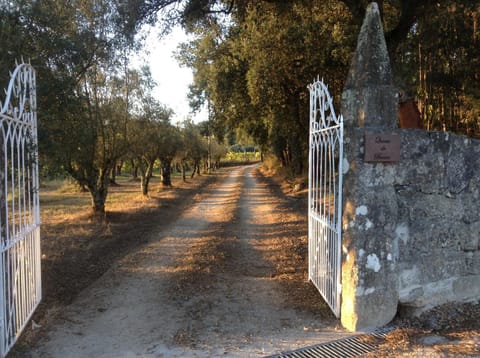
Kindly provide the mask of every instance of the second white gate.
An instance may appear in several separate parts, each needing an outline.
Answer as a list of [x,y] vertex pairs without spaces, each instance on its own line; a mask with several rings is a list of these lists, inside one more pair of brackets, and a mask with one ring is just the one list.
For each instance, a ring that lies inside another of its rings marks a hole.
[[309,85],[310,95],[310,133],[309,156],[309,186],[308,207],[309,229],[309,278],[317,288],[336,316],[340,317],[341,291],[341,228],[342,206],[342,172],[343,150],[343,116],[336,116],[331,97],[325,84],[321,80]]
[[0,357],[4,357],[19,337],[41,299],[40,244],[40,225],[37,138],[35,72],[29,64],[20,64],[12,74],[4,103],[0,102],[0,298]]

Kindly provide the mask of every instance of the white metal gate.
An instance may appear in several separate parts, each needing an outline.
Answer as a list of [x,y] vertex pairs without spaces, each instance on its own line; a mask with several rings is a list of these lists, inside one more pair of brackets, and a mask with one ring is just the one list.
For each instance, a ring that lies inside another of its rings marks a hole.
[[333,311],[336,316],[340,317],[341,281],[341,228],[342,206],[342,172],[343,150],[343,116],[336,116],[331,97],[325,84],[319,80],[309,85],[310,95],[310,134],[309,157],[309,259],[309,277]]
[[35,70],[28,64],[22,64],[17,66],[10,79],[4,103],[0,103],[0,251],[0,356],[4,357],[16,341],[41,299],[40,244],[40,228],[37,136]]

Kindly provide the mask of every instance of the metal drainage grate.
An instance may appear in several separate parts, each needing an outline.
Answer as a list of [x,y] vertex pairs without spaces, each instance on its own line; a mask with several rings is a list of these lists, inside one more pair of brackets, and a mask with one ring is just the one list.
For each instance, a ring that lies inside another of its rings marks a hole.
[[279,354],[267,357],[268,358],[305,358],[326,357],[330,358],[339,357],[343,358],[354,357],[358,357],[364,354],[375,351],[382,342],[384,341],[386,334],[393,330],[395,327],[386,327],[368,334],[364,334],[315,345],[288,352],[284,352]]

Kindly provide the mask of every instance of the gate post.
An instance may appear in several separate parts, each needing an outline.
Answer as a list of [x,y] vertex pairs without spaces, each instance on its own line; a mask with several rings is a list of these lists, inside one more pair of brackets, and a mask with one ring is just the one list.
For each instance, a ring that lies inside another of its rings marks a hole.
[[[393,84],[390,63],[377,4],[372,2],[368,7],[358,39],[357,47],[351,65],[342,97],[342,113],[344,117],[344,159],[343,214],[342,221],[343,233],[342,294],[341,319],[342,325],[350,331],[367,330],[382,326],[390,322],[397,312],[398,289],[393,240],[398,208],[393,187],[388,185],[392,180],[395,156],[391,158],[381,153],[366,161],[366,138],[381,141],[394,137],[397,129],[397,95]],[[388,153],[391,149],[395,152],[397,148],[386,148]],[[398,136],[396,140],[399,154]]]

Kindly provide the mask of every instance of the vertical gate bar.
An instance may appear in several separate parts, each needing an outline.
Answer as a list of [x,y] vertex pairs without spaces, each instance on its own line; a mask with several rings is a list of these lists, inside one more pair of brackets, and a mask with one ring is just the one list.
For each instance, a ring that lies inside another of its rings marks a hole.
[[20,303],[21,304],[20,315],[19,314],[20,319],[17,323],[17,328],[16,335],[19,328],[22,324],[25,317],[26,317],[27,301],[27,289],[28,285],[27,282],[26,269],[27,259],[26,252],[26,248],[28,236],[22,238],[20,246],[21,246],[20,255],[19,260],[21,280],[19,293],[21,298]]
[[18,325],[22,318],[23,312],[23,292],[22,288],[24,283],[23,278],[23,273],[22,254],[24,243],[24,238],[20,236],[22,232],[21,221],[21,214],[22,216],[21,207],[21,172],[17,169],[21,168],[21,155],[19,143],[19,131],[21,134],[21,124],[17,124],[16,130],[12,139],[12,143],[15,151],[16,163],[12,163],[12,167],[11,170],[16,172],[16,182],[14,196],[17,202],[15,219],[17,230],[17,234],[15,237],[16,271],[15,269],[16,282],[15,289],[16,293],[15,306],[15,329],[14,334],[16,335]]
[[[28,267],[27,269],[28,261],[28,236],[24,236],[29,234],[28,233],[25,220],[25,212],[26,208],[25,201],[25,192],[26,188],[25,183],[24,169],[25,163],[25,152],[24,141],[24,136],[21,141],[21,156],[22,154],[21,163],[22,170],[21,173],[22,189],[19,194],[22,198],[22,216],[21,214],[22,221],[21,225],[23,234],[22,246],[22,258],[21,262],[22,268],[22,281],[23,279],[22,288],[22,311],[21,322],[17,325],[20,326],[27,314],[26,314],[28,307]],[[23,128],[22,131],[23,134]]]
[[338,203],[337,207],[338,212],[337,217],[337,236],[338,234],[337,243],[337,271],[337,316],[340,316],[341,298],[342,287],[341,280],[341,264],[342,242],[342,215],[343,199],[342,195],[343,181],[343,137],[344,133],[343,122],[343,116],[340,114],[339,119],[340,125],[338,130],[339,132],[339,141],[338,139],[339,146],[338,175]]
[[330,223],[332,235],[331,242],[331,268],[332,272],[331,279],[331,287],[332,301],[334,302],[334,306],[337,307],[336,293],[337,291],[336,279],[337,273],[335,262],[336,255],[337,249],[335,243],[336,236],[335,227],[335,199],[337,194],[336,192],[335,167],[336,169],[335,156],[335,146],[334,135],[335,131],[331,129],[330,134],[330,141],[331,151],[330,164],[331,162],[330,171],[330,176],[331,188],[330,186],[331,196],[329,201],[330,203]]
[[[0,280],[0,310],[0,354],[3,357],[5,354],[5,342],[4,340],[6,328],[5,309],[6,305],[5,304],[6,300],[5,299],[5,285],[4,278],[5,274],[4,267],[4,260],[3,243],[2,244],[2,250],[0,253],[0,271],[1,275]],[[3,237],[2,240],[3,241]]]
[[25,241],[22,237],[22,240],[18,240],[16,246],[17,247],[16,254],[17,269],[16,274],[18,278],[16,288],[16,298],[17,296],[15,310],[16,314],[15,329],[14,334],[16,335],[18,328],[19,324],[22,320],[23,314],[24,292],[23,291],[24,283],[23,268],[24,264],[22,259],[23,255],[23,250]]
[[[310,195],[312,201],[311,212],[312,227],[314,228],[310,242],[312,247],[312,259],[311,263],[313,272],[312,280],[314,283],[317,276],[318,265],[317,267],[317,251],[318,247],[317,243],[315,239],[318,234],[318,229],[317,222],[313,215],[315,214],[317,204],[316,197],[316,190],[315,188],[317,179],[316,174],[319,169],[318,166],[318,154],[316,150],[317,145],[317,141],[316,134],[312,134],[312,139],[315,141],[311,148],[312,152],[313,167],[312,168],[312,182],[313,182]],[[315,120],[315,117],[312,119]]]
[[15,152],[13,146],[12,133],[10,132],[9,142],[10,146],[10,161],[11,183],[11,215],[12,231],[10,239],[15,241],[17,231],[16,222],[16,209],[17,211],[15,196],[15,184],[16,180],[15,175],[15,171],[11,167],[14,162],[15,164]]
[[332,300],[333,294],[332,275],[335,273],[332,271],[331,258],[333,254],[334,254],[332,244],[331,244],[334,234],[331,228],[331,210],[332,212],[331,203],[331,198],[334,193],[332,193],[332,158],[331,135],[331,131],[328,131],[327,137],[328,153],[328,194],[326,199],[328,203],[328,222],[327,220],[328,226],[329,235],[328,242],[328,267],[329,277],[328,281],[329,289],[330,301],[335,302]]
[[327,293],[327,296],[330,296],[330,289],[328,276],[329,276],[328,264],[329,254],[329,238],[328,215],[327,211],[328,199],[328,157],[329,151],[327,137],[328,139],[328,133],[322,131],[323,137],[323,145],[324,149],[323,158],[323,185],[322,189],[323,195],[322,199],[323,203],[323,210],[322,214],[324,233],[323,232],[324,252],[323,266],[324,282],[324,288]]
[[[35,227],[34,236],[35,271],[36,275],[35,280],[36,287],[35,294],[36,300],[34,307],[38,305],[42,298],[41,273],[41,258],[40,235],[40,220],[39,175],[38,151],[37,146],[38,142],[37,121],[37,107],[36,84],[36,77],[33,68],[30,73],[31,81],[31,85],[30,90],[32,110],[30,115],[31,117],[31,130],[30,137],[32,142],[30,146],[35,150],[29,154],[32,156],[31,162],[33,185],[32,191],[33,201],[33,222]],[[33,315],[34,308],[32,308],[32,313]]]
[[[323,203],[322,201],[323,193],[323,177],[322,175],[324,168],[323,164],[324,162],[323,154],[324,156],[323,145],[323,134],[321,131],[319,134],[318,156],[319,164],[319,171],[317,174],[318,178],[317,187],[317,195],[318,207],[316,213],[318,215],[317,220],[322,220]],[[324,282],[322,275],[324,271],[324,254],[325,250],[324,245],[324,227],[320,221],[318,223],[319,228],[319,232],[316,238],[318,245],[318,271],[317,280],[318,286],[323,292],[325,291]],[[323,110],[322,112],[322,122],[323,120]]]
[[[23,206],[22,211],[23,209],[22,218],[22,227],[25,229],[28,223],[28,219],[27,214],[28,216],[27,205],[27,191],[25,165],[26,158],[25,155],[25,138],[23,138],[21,142],[22,161],[22,167],[21,171],[22,175],[22,198]],[[24,132],[24,130],[21,131]]]
[[12,247],[11,251],[13,255],[13,267],[12,271],[13,283],[12,287],[13,289],[13,296],[11,305],[12,315],[12,330],[11,335],[13,336],[15,334],[17,327],[17,323],[20,319],[19,314],[20,316],[20,310],[19,303],[21,296],[18,289],[20,285],[20,280],[21,278],[19,274],[20,267],[19,262],[19,246],[21,242],[16,240],[17,236],[16,234],[14,237],[15,240]]
[[315,223],[315,232],[312,238],[312,243],[314,246],[314,251],[313,264],[315,268],[315,275],[312,279],[313,282],[317,284],[318,277],[319,249],[319,244],[318,240],[319,230],[318,222],[316,216],[318,209],[318,173],[320,170],[319,154],[318,141],[318,134],[315,134],[315,146],[311,149],[314,151],[315,161],[314,183],[314,187],[312,189],[312,194],[314,202],[313,204],[312,211],[313,219]]
[[11,326],[11,317],[10,308],[12,299],[11,298],[12,276],[11,269],[12,265],[11,260],[10,250],[8,247],[5,253],[6,265],[5,269],[6,271],[6,285],[5,289],[6,299],[5,305],[6,325],[6,334],[5,339],[6,343],[5,350],[8,346],[8,337],[10,336]]
[[322,241],[321,243],[322,228],[318,220],[318,214],[321,208],[321,178],[320,174],[322,170],[322,161],[321,132],[319,132],[320,124],[322,120],[321,104],[318,103],[318,99],[316,96],[315,101],[319,106],[317,113],[320,118],[317,119],[316,142],[315,150],[317,169],[315,176],[316,177],[314,190],[315,194],[315,218],[317,230],[314,238],[316,249],[316,255],[315,259],[316,273],[315,279],[314,281],[317,287],[321,287],[321,275],[322,253]]
[[7,317],[6,312],[6,278],[5,251],[7,236],[6,232],[8,227],[6,215],[7,205],[7,195],[6,191],[7,185],[6,181],[7,175],[6,167],[5,138],[5,133],[3,117],[0,114],[0,128],[1,132],[0,139],[0,183],[2,184],[0,188],[0,249],[1,247],[0,256],[0,315],[0,355],[3,357],[6,353],[6,344],[5,340],[6,334]]
[[6,348],[5,339],[7,330],[6,327],[7,320],[6,319],[6,299],[5,295],[6,291],[5,282],[5,264],[4,259],[5,257],[3,249],[4,245],[3,241],[4,237],[2,234],[1,242],[2,250],[0,253],[0,271],[1,275],[0,280],[0,290],[1,288],[0,297],[0,335],[1,333],[0,342],[0,354],[2,357],[6,355],[5,346]]
[[26,271],[26,282],[27,286],[25,290],[26,292],[26,308],[27,316],[31,309],[33,301],[32,298],[33,291],[32,268],[31,264],[32,264],[31,257],[32,259],[32,238],[33,232],[30,232],[27,239],[26,244],[26,263],[25,267]]
[[312,186],[312,165],[313,159],[312,142],[313,118],[314,105],[312,99],[312,91],[310,91],[310,100],[309,107],[310,105],[309,118],[309,160],[308,183],[308,248],[309,252],[308,257],[309,257],[308,264],[308,278],[312,280],[312,247],[310,238],[312,237],[313,233],[312,207],[312,200],[311,196]]
[[318,225],[317,214],[319,206],[319,191],[318,187],[319,183],[319,179],[318,174],[321,170],[321,163],[319,160],[320,156],[319,145],[319,136],[317,132],[315,135],[315,145],[314,147],[316,171],[315,172],[315,180],[314,178],[315,187],[313,188],[314,202],[313,212],[314,216],[315,224],[316,229],[314,238],[315,252],[314,262],[315,268],[315,282],[318,282],[319,269],[320,257],[319,258],[320,252],[319,242],[318,238],[320,234],[320,226]]

